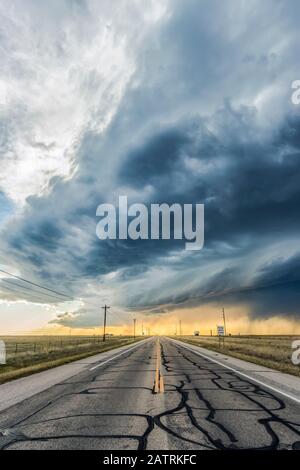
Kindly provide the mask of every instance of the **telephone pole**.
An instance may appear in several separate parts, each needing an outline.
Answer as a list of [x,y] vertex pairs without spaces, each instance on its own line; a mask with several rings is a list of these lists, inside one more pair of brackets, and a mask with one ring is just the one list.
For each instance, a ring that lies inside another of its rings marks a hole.
[[104,309],[104,317],[103,334],[103,342],[105,342],[106,338],[106,326],[107,310],[111,307],[106,305],[105,306],[100,308]]
[[182,335],[181,321],[181,319],[179,322],[179,333],[181,337]]
[[133,321],[134,325],[134,340],[136,336],[136,320],[134,317]]
[[224,334],[226,337],[226,324],[225,311],[223,307],[222,312],[224,327]]

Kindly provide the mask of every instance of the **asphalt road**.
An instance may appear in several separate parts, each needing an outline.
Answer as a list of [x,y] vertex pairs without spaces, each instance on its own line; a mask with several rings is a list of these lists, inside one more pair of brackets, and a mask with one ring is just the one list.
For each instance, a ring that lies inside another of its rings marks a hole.
[[1,412],[0,417],[0,449],[165,449],[292,449],[300,448],[300,405],[294,401],[280,395],[192,352],[166,338],[161,338],[161,357],[164,393],[153,393],[157,364],[157,340],[154,338],[104,364],[95,364],[84,371]]

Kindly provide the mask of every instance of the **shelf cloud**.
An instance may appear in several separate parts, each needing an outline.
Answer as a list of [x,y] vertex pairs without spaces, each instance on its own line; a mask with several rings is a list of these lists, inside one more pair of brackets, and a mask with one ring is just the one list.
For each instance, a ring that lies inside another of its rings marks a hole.
[[[291,103],[292,81],[299,79],[298,24],[300,5],[297,1],[251,1],[237,5],[236,1],[152,1],[148,3],[128,2],[61,1],[45,5],[32,0],[24,4],[16,0],[1,2],[0,48],[5,51],[0,79],[6,88],[6,100],[0,107],[0,237],[1,264],[30,279],[39,281],[81,299],[81,305],[71,313],[57,313],[50,322],[67,326],[91,326],[98,323],[97,310],[86,303],[108,299],[117,306],[120,315],[129,310],[140,311],[148,315],[165,315],[177,309],[219,304],[245,307],[251,317],[264,319],[277,315],[299,320],[300,309],[299,186],[300,162],[300,108]],[[96,235],[96,209],[100,203],[117,203],[119,195],[127,195],[129,203],[205,204],[205,244],[200,252],[187,252],[179,240],[99,240]],[[1,286],[1,299],[21,300],[21,293],[7,293]]]

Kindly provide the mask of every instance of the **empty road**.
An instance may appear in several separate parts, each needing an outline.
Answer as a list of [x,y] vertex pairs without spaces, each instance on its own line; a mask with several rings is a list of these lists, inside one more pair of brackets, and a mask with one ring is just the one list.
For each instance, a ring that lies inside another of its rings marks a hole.
[[[179,450],[212,449],[300,449],[300,404],[188,350],[184,346],[165,338],[160,338],[161,348],[157,348],[157,339],[153,338],[108,362],[90,365],[82,372],[31,397],[20,403],[0,412],[0,449],[102,449],[106,450],[121,449],[175,449]],[[161,364],[162,377],[157,389],[159,393],[153,393],[158,364]]]

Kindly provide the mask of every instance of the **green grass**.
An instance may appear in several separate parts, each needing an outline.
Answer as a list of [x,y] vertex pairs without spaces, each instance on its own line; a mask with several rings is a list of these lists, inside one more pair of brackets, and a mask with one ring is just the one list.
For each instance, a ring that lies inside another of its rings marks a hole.
[[136,342],[144,338],[142,337],[135,338],[123,336],[110,338],[103,342],[99,337],[87,337],[79,336],[70,338],[65,336],[54,337],[36,336],[19,336],[15,337],[9,336],[0,338],[5,341],[7,352],[7,361],[5,365],[0,365],[0,384],[11,380],[29,375],[93,355]]
[[293,351],[292,346],[292,341],[299,338],[299,336],[286,335],[278,336],[256,336],[229,336],[225,338],[223,346],[219,347],[219,341],[218,337],[202,336],[183,336],[175,338],[186,342],[241,359],[289,374],[300,376],[300,365],[294,365],[291,360],[291,356]]

